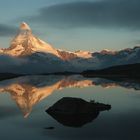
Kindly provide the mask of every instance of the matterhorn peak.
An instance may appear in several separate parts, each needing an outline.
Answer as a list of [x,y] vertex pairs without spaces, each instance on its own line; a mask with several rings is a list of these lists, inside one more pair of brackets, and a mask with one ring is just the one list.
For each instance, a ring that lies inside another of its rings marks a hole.
[[37,37],[32,34],[32,31],[28,24],[24,22],[23,21],[20,25],[19,32],[11,42],[11,43],[10,47],[4,50],[4,54],[5,53],[9,55],[16,56],[24,56],[28,55],[28,56],[36,53],[37,54],[42,53],[51,54],[55,56],[59,57],[57,50],[57,49],[54,48],[49,44],[43,41]]
[[20,30],[25,31],[31,31],[31,29],[27,23],[23,22],[20,24]]

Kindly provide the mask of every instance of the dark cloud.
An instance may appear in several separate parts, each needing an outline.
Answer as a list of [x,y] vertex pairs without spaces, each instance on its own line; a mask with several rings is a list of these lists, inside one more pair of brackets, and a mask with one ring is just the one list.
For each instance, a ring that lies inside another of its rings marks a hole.
[[140,28],[140,7],[139,9],[140,1],[138,0],[99,0],[101,1],[89,2],[89,1],[65,3],[61,4],[57,4],[49,7],[45,7],[41,9],[40,8],[39,15],[33,17],[29,17],[30,21],[38,21],[46,24],[53,27],[63,28],[84,27],[98,26],[99,27],[119,28],[138,29]]
[[16,33],[16,28],[14,27],[2,24],[0,24],[0,36],[8,36],[12,35]]

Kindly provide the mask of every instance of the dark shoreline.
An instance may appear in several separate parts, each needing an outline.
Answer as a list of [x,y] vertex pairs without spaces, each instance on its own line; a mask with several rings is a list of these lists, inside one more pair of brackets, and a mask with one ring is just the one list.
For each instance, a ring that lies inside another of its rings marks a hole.
[[23,76],[25,75],[20,74],[6,73],[0,73],[0,81],[8,79],[12,79],[18,77]]
[[61,75],[59,76],[64,75],[64,76],[77,75],[81,75],[88,78],[98,78],[96,77],[100,78],[113,79],[135,79],[140,80],[140,63],[135,63],[137,64],[133,64],[125,65],[115,66],[99,70],[88,70],[80,73],[76,72],[63,72],[51,73],[35,74],[21,74],[5,73],[0,73],[0,81],[8,79],[16,78],[17,77],[25,76],[42,75]]

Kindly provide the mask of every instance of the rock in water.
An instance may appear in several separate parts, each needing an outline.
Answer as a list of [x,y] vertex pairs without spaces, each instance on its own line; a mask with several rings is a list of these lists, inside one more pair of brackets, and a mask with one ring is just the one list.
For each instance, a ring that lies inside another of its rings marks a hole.
[[111,109],[111,105],[107,105],[99,103],[94,103],[88,102],[82,99],[78,98],[76,98],[64,97],[53,105],[53,106],[46,110],[47,113],[49,114],[60,123],[66,126],[75,127],[81,127],[87,123],[91,122],[92,121],[97,118],[100,112],[100,111],[109,110]]

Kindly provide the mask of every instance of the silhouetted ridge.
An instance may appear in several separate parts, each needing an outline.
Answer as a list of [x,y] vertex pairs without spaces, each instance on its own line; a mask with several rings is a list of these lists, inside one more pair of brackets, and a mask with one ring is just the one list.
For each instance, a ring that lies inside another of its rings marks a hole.
[[125,77],[129,77],[140,78],[140,63],[135,63],[137,64],[133,64],[123,65],[115,66],[99,70],[89,70],[85,71],[82,73],[83,75],[88,77],[93,76],[99,76],[97,77],[106,76],[111,76],[109,77],[114,76]]

